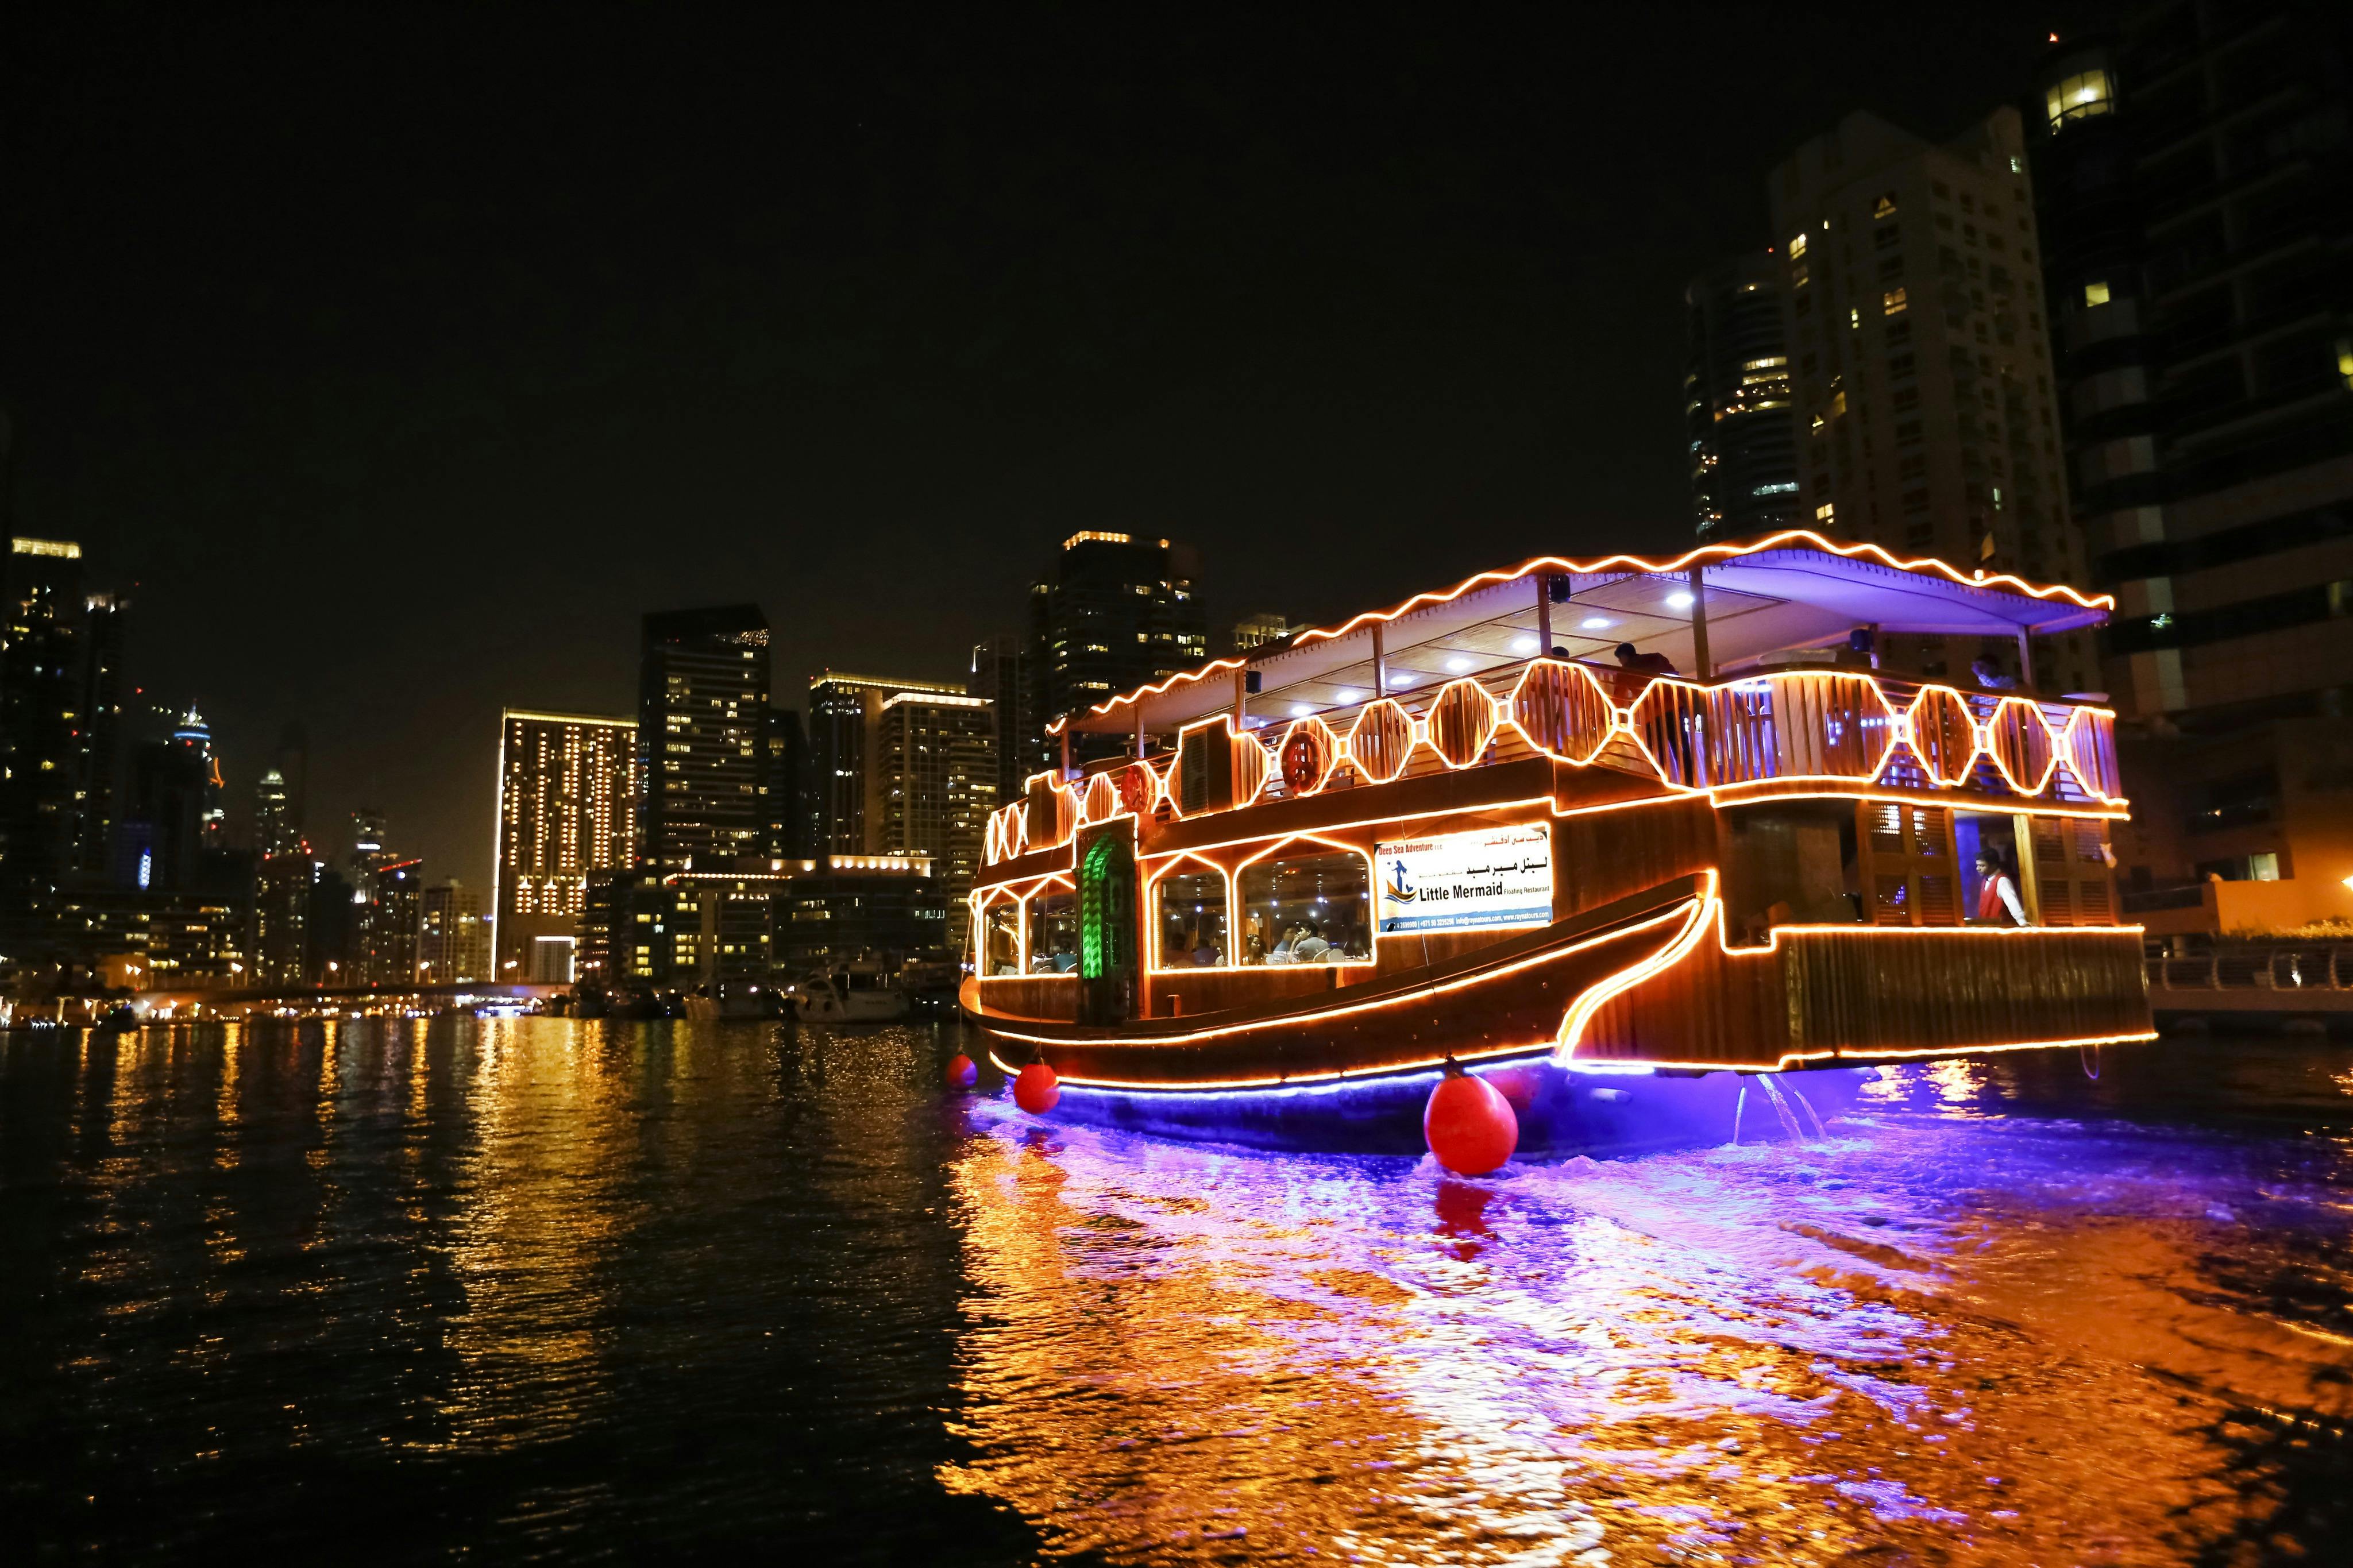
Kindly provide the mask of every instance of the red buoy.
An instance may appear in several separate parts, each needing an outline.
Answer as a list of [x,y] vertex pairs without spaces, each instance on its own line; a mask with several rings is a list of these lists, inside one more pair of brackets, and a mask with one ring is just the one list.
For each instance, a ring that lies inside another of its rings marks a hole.
[[977,1076],[976,1065],[968,1055],[959,1053],[952,1058],[945,1069],[945,1081],[951,1089],[970,1089],[976,1084]]
[[1014,1099],[1020,1109],[1034,1115],[1043,1115],[1053,1110],[1059,1100],[1060,1091],[1057,1076],[1050,1068],[1042,1062],[1034,1062],[1021,1068],[1014,1087]]
[[1493,1086],[1478,1078],[1451,1070],[1433,1090],[1425,1109],[1424,1124],[1427,1145],[1442,1166],[1458,1174],[1474,1176],[1493,1173],[1509,1160],[1516,1146],[1519,1122],[1509,1101]]

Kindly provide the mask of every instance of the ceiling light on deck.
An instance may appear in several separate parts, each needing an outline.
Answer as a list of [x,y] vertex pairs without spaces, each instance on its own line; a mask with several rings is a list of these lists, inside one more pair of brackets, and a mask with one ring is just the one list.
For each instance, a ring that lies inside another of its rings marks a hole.
[[1314,710],[1311,705],[1304,703],[1294,703],[1290,710],[1291,716],[1294,718],[1302,718],[1309,716],[1313,713]]
[[1410,686],[1413,682],[1414,677],[1409,673],[1392,674],[1388,679],[1388,683],[1391,689],[1399,689]]
[[1335,694],[1335,700],[1342,705],[1352,705],[1363,700],[1364,693],[1353,689],[1341,689]]
[[1581,628],[1589,631],[1608,630],[1614,623],[1606,616],[1595,616],[1588,617],[1581,622]]
[[1533,636],[1523,636],[1514,639],[1512,646],[1514,651],[1523,656],[1532,655],[1537,651],[1540,645],[1538,639]]
[[1669,595],[1666,602],[1671,608],[1686,609],[1692,606],[1694,602],[1693,595],[1687,591],[1679,591]]
[[1450,673],[1461,674],[1469,671],[1472,667],[1473,661],[1466,657],[1457,656],[1447,659],[1445,667]]

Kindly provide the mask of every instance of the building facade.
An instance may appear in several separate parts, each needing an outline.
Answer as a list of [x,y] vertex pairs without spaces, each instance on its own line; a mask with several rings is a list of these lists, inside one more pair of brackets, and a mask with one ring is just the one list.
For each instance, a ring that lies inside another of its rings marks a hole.
[[830,799],[827,852],[833,856],[922,856],[940,869],[943,884],[957,890],[955,906],[979,868],[988,812],[1002,782],[997,753],[996,716],[990,701],[945,683],[825,672],[811,680],[810,712],[818,735],[814,763]]
[[1766,252],[1736,258],[1694,279],[1685,290],[1687,348],[1685,398],[1694,524],[1702,539],[1751,536],[1797,525],[1801,516],[1797,432],[1784,310],[1785,277],[1777,253]]
[[873,726],[872,805],[870,819],[880,826],[865,853],[892,857],[922,857],[931,861],[947,901],[950,945],[962,944],[969,917],[965,897],[981,866],[988,815],[997,785],[995,714],[986,699],[948,692],[902,690],[881,700]]
[[352,970],[348,983],[388,988],[403,987],[415,984],[419,974],[419,935],[425,884],[422,859],[380,858],[367,871],[366,902],[355,905]]
[[782,973],[798,973],[871,955],[888,963],[950,952],[949,901],[922,857],[839,856],[788,868],[792,874],[780,883],[773,900],[774,959]]
[[[1031,676],[1036,692],[1036,716],[1040,724],[1209,659],[1207,620],[1197,589],[1198,560],[1190,548],[1120,532],[1089,531],[1066,539],[1050,574],[1031,589]],[[1077,760],[1118,753],[1117,737],[1079,737]]]
[[491,972],[491,933],[488,911],[480,889],[454,879],[424,887],[417,904],[415,974],[419,984],[443,984],[498,979]]
[[[1768,192],[1784,269],[1786,340],[1795,358],[1800,520],[1827,533],[1874,542],[1894,552],[2011,572],[2041,583],[2084,580],[2083,542],[2069,512],[2042,292],[2040,247],[2021,116],[2005,106],[1956,142],[1931,144],[1869,113],[1854,112],[1772,171]],[[1989,657],[2010,677],[2020,676],[2021,649],[1918,638],[1918,646],[1886,649],[1898,665],[1949,679],[1966,679],[1975,657]],[[2031,649],[2034,686],[2058,692],[2094,689],[2098,673],[2089,638],[2075,633]]]
[[1050,767],[1052,755],[1038,708],[1039,696],[1032,666],[1032,643],[1028,635],[997,634],[975,647],[965,692],[991,703],[997,728],[996,805],[1006,805],[1021,796],[1026,779]]
[[2046,300],[2058,337],[2063,427],[2094,584],[2119,600],[2102,643],[2105,682],[2127,721],[2119,743],[2136,820],[2118,838],[2128,906],[2153,929],[2278,928],[2353,914],[2353,771],[2346,739],[2353,705],[2353,23],[2344,6],[2184,1],[2153,6],[2118,32],[2069,39],[2048,51],[2025,105],[2046,255]]
[[637,721],[632,718],[509,709],[502,711],[498,772],[497,847],[491,902],[496,973],[530,970],[543,940],[573,938],[586,909],[587,877],[594,868],[628,866],[636,855],[634,826]]
[[684,869],[695,858],[724,863],[763,852],[771,828],[764,786],[767,763],[766,728],[770,704],[769,626],[756,605],[745,604],[647,615],[643,619],[637,735],[635,830],[638,863],[660,870]]
[[772,858],[800,858],[814,854],[818,837],[809,801],[810,760],[808,740],[801,715],[792,709],[771,707],[766,719],[767,776],[765,785],[769,830],[764,852]]

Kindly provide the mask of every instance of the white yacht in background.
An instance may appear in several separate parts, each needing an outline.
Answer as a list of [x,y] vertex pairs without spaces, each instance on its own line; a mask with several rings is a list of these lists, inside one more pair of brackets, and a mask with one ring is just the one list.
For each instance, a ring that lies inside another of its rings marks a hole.
[[783,994],[787,1004],[801,1021],[841,1024],[882,1023],[904,1019],[912,1011],[912,1000],[878,962],[860,959],[841,968],[817,972],[802,978]]

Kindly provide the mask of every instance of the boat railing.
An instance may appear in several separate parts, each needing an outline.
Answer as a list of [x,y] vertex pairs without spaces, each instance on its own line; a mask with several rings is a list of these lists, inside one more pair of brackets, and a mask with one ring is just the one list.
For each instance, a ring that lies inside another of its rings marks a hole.
[[1228,714],[1188,725],[1174,748],[1095,763],[1066,784],[1040,774],[1028,797],[990,818],[989,862],[1063,842],[1080,826],[1120,815],[1184,817],[1536,756],[1649,774],[1675,790],[1745,793],[1799,779],[1936,793],[1956,788],[2094,806],[2120,804],[2112,711],[2085,702],[1973,689],[1865,668],[1798,665],[1751,670],[1710,682],[1644,675],[1587,661],[1534,658],[1346,705],[1299,710],[1284,719],[1254,714],[1240,734]]

